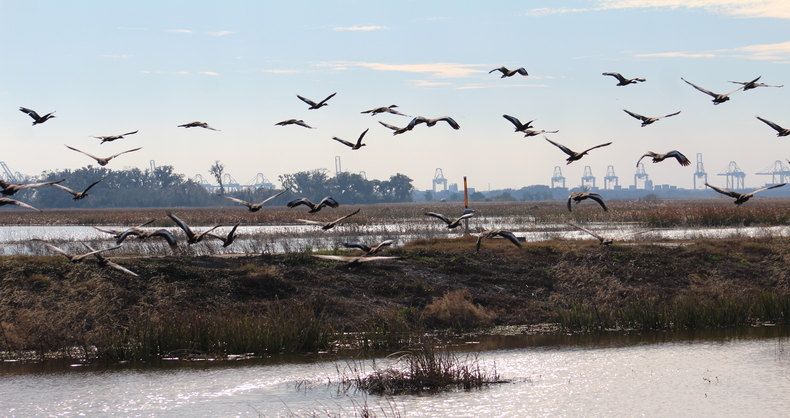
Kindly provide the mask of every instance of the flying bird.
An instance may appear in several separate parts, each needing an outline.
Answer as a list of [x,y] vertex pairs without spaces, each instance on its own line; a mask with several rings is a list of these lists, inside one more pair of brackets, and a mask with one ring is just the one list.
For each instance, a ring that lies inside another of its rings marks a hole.
[[65,181],[65,179],[55,181],[35,183],[23,184],[12,184],[0,179],[0,188],[2,188],[1,192],[3,196],[9,196],[13,195],[19,191],[24,189],[40,187],[46,185],[51,185],[59,183]]
[[630,84],[635,84],[638,82],[645,82],[646,80],[645,78],[639,77],[628,79],[623,76],[619,73],[613,72],[606,72],[601,75],[615,77],[618,81],[617,86],[626,86]]
[[421,123],[425,123],[428,127],[432,127],[440,121],[444,121],[448,123],[452,128],[456,130],[460,129],[460,125],[450,117],[446,116],[441,117],[433,119],[426,118],[421,116],[418,116],[411,120],[407,127],[410,131],[416,126]]
[[287,203],[287,207],[292,208],[300,205],[304,205],[309,207],[310,209],[309,213],[314,213],[320,211],[324,206],[328,206],[336,209],[340,205],[336,200],[329,196],[324,198],[317,204],[312,203],[309,199],[305,198],[296,199],[291,201]]
[[526,135],[523,136],[526,137],[536,136],[540,134],[553,133],[557,133],[560,131],[556,130],[551,131],[541,130],[539,131],[527,129],[522,132]]
[[500,78],[512,77],[516,74],[519,74],[523,76],[528,76],[528,72],[522,67],[514,70],[510,70],[503,66],[502,67],[496,68],[490,71],[489,70],[489,74],[499,70],[502,74]]
[[650,230],[646,230],[626,233],[612,237],[606,238],[580,225],[573,223],[569,223],[570,225],[587,233],[598,239],[600,244],[607,247],[613,244],[615,240],[620,240],[626,237],[636,235],[637,235],[652,231]]
[[53,186],[64,190],[70,193],[74,196],[72,200],[80,200],[88,196],[88,190],[89,190],[100,182],[107,178],[106,176],[96,181],[91,184],[81,192],[77,192],[65,186],[58,184],[53,184]]
[[515,126],[515,132],[524,132],[528,129],[533,127],[531,125],[534,120],[531,120],[524,124],[521,123],[516,117],[504,114],[503,117],[504,118],[510,122]]
[[364,111],[359,112],[363,114],[368,113],[372,116],[381,113],[389,113],[404,116],[408,116],[394,109],[398,107],[397,105],[392,105],[387,107],[379,107]]
[[379,121],[380,124],[389,129],[393,130],[393,136],[396,135],[401,134],[410,130],[411,130],[408,126],[406,127],[400,128],[396,126],[392,125]]
[[30,205],[23,202],[8,198],[2,197],[4,198],[0,198],[0,206],[9,205],[15,205],[26,208],[41,212],[39,211],[42,211]]
[[156,219],[152,219],[144,223],[124,230],[118,230],[93,226],[93,228],[101,232],[113,235],[113,238],[118,239],[125,232],[131,230],[136,230],[141,231],[140,227],[141,228],[150,224],[156,221]]
[[303,120],[292,119],[288,119],[277,123],[274,125],[279,126],[284,126],[293,124],[296,125],[306,127],[304,128],[314,129],[303,121]]
[[349,214],[329,222],[313,221],[314,220],[296,219],[296,220],[307,224],[323,226],[322,227],[323,230],[327,230],[331,229],[336,226],[339,222],[344,220],[360,212],[360,209],[357,210]]
[[479,251],[481,244],[483,239],[491,239],[499,236],[507,239],[515,245],[520,248],[521,244],[516,236],[512,232],[500,229],[492,229],[490,230],[484,231],[478,235],[476,246],[476,251]]
[[665,154],[660,154],[649,151],[641,157],[636,164],[637,168],[642,159],[646,157],[652,157],[652,162],[657,163],[663,161],[667,158],[676,158],[679,163],[683,166],[687,166],[691,164],[690,160],[678,151],[673,150]]
[[320,102],[318,103],[306,98],[299,95],[297,95],[298,98],[309,105],[310,105],[309,110],[319,109],[324,106],[328,105],[327,101],[336,95],[336,93],[333,93]]
[[760,76],[752,80],[747,82],[729,81],[731,83],[740,84],[744,87],[741,88],[745,91],[759,87],[783,87],[783,85],[770,85],[762,83],[756,83],[762,77]]
[[99,250],[93,250],[87,253],[77,255],[62,249],[43,241],[39,239],[33,239],[32,241],[40,242],[40,243],[58,253],[64,256],[72,263],[76,263],[82,261],[87,258],[94,254],[117,249],[121,246],[117,246]]
[[187,237],[187,243],[191,245],[197,243],[201,241],[206,237],[208,233],[221,226],[222,225],[217,225],[205,231],[198,233],[193,232],[189,226],[185,224],[182,220],[172,213],[166,214],[184,231]]
[[579,204],[582,200],[590,199],[596,201],[605,211],[609,211],[604,201],[598,193],[592,192],[572,192],[569,196],[567,204],[568,211],[572,211],[572,203]]
[[747,201],[755,194],[759,192],[780,187],[784,186],[788,183],[783,183],[771,186],[758,189],[749,193],[744,194],[732,191],[725,189],[721,189],[711,185],[707,183],[704,184],[719,193],[735,198],[734,204],[739,206]]
[[[82,243],[91,253],[97,260],[98,265],[103,268],[108,267],[122,272],[133,276],[138,277],[138,275],[130,270],[103,257],[100,252],[95,250],[86,243]],[[115,248],[120,248],[119,246]]]
[[254,204],[240,199],[228,196],[222,195],[218,195],[218,196],[238,203],[248,207],[250,212],[256,212],[260,210],[264,204],[271,200],[272,200],[289,191],[291,189],[287,188],[286,189],[266,199],[259,203]]
[[629,111],[624,109],[624,111],[631,116],[642,121],[641,127],[644,127],[653,123],[663,118],[674,116],[680,113],[680,111],[663,116],[659,117],[648,117]]
[[329,260],[346,262],[349,267],[357,266],[365,262],[377,261],[384,260],[391,260],[398,259],[401,257],[391,256],[345,256],[335,255],[313,254],[312,257],[319,258]]
[[45,122],[50,119],[57,117],[52,114],[56,112],[54,111],[49,113],[43,116],[39,116],[39,115],[36,111],[24,107],[20,107],[19,110],[29,115],[34,121],[32,125],[40,124]]
[[470,218],[474,216],[474,210],[469,212],[465,213],[457,219],[452,220],[448,218],[444,215],[439,213],[431,212],[426,212],[425,215],[430,216],[437,218],[441,220],[446,224],[448,229],[453,229],[459,226],[462,220]]
[[224,237],[214,234],[209,234],[207,235],[213,238],[218,239],[223,242],[223,248],[227,247],[233,243],[236,237],[235,233],[240,223],[236,223],[228,234],[228,235]]
[[139,132],[139,130],[134,131],[118,135],[106,136],[91,136],[91,137],[102,140],[100,144],[102,144],[106,142],[111,142],[120,139],[124,138],[126,135],[130,135],[135,134]]
[[199,127],[215,131],[219,131],[220,130],[210,127],[207,123],[203,122],[195,121],[194,122],[186,123],[187,124],[178,125],[178,127],[191,128],[195,127]]
[[775,123],[757,116],[758,117],[756,118],[765,123],[775,130],[777,131],[777,137],[782,137],[790,135],[790,129],[787,129],[782,127]]
[[116,240],[116,244],[121,244],[128,236],[136,236],[140,239],[144,240],[153,237],[160,237],[166,240],[171,249],[177,249],[177,239],[172,233],[165,229],[160,229],[152,231],[132,228],[122,233]]
[[569,156],[566,160],[568,164],[580,159],[590,151],[594,149],[610,145],[613,142],[610,142],[594,146],[581,152],[576,152],[571,150],[565,146],[550,140],[544,136],[546,140],[560,149]]
[[365,136],[369,129],[366,129],[359,137],[356,143],[354,143],[341,139],[337,137],[332,137],[332,139],[337,141],[345,145],[350,147],[353,150],[357,150],[361,148],[362,146],[366,146],[366,144],[362,143],[363,137]]
[[682,80],[696,89],[714,98],[712,101],[714,105],[720,104],[730,100],[729,94],[730,95],[744,88],[743,86],[738,88],[737,89],[725,94],[717,94],[705,89],[695,85],[693,83],[689,82],[681,77]]
[[356,248],[361,250],[365,252],[365,256],[369,256],[377,254],[383,247],[387,247],[393,244],[395,242],[392,240],[386,240],[373,247],[370,247],[364,244],[355,242],[345,243],[344,246],[348,248]]
[[72,147],[67,145],[65,146],[72,150],[79,152],[96,160],[100,166],[106,166],[110,160],[123,154],[136,151],[141,149],[143,147],[140,147],[133,149],[121,152],[111,156],[104,158],[97,157],[88,153]]

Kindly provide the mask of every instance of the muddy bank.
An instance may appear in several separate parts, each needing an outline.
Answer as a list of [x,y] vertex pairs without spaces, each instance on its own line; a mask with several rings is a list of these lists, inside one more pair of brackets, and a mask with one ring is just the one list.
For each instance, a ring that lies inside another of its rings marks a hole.
[[[333,342],[332,334],[347,332],[378,333],[441,327],[463,328],[568,321],[568,314],[592,315],[609,327],[601,317],[642,306],[652,311],[685,304],[718,306],[739,311],[732,321],[787,321],[790,304],[790,242],[782,238],[701,241],[679,246],[660,243],[616,244],[606,249],[595,242],[554,241],[528,244],[519,249],[504,240],[486,240],[479,253],[475,253],[473,236],[448,240],[419,240],[385,253],[402,259],[367,263],[357,267],[312,257],[305,253],[232,257],[171,257],[114,259],[139,277],[99,267],[92,259],[74,265],[62,257],[17,256],[0,258],[0,351],[38,350],[44,352],[70,347],[111,347],[115,354],[134,345],[152,355],[166,355],[176,350],[232,354],[238,350],[254,350],[266,341],[266,352],[327,349]],[[270,345],[275,334],[258,323],[269,321],[286,334]],[[761,307],[767,297],[776,302],[774,307]],[[740,301],[749,301],[746,307],[729,307]],[[243,339],[240,345],[220,340]]]

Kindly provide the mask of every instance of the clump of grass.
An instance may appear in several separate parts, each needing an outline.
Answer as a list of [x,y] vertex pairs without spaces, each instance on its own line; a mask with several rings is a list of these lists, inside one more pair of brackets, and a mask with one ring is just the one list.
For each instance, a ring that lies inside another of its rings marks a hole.
[[495,317],[495,314],[487,312],[485,308],[472,302],[472,295],[467,289],[462,289],[445,293],[441,298],[438,298],[426,306],[423,312],[423,317],[426,323],[434,327],[447,328],[452,328],[459,331],[463,331],[485,327],[490,325]]
[[495,370],[492,372],[482,371],[477,354],[461,359],[447,347],[437,349],[431,341],[422,341],[420,345],[413,350],[392,354],[398,359],[392,366],[376,370],[364,376],[357,367],[353,367],[353,377],[342,376],[340,380],[342,385],[378,395],[412,394],[426,392],[432,393],[445,390],[463,389],[465,390],[480,389],[493,384],[506,383]]

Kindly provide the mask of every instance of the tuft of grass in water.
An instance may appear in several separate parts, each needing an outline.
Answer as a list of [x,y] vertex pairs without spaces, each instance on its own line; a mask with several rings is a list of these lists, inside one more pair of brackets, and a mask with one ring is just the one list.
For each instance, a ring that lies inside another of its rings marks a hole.
[[395,353],[390,356],[396,358],[395,363],[387,368],[376,369],[371,373],[365,374],[359,365],[352,363],[349,368],[351,376],[347,373],[341,376],[340,381],[345,388],[352,388],[372,394],[383,395],[413,394],[426,392],[433,393],[445,390],[463,389],[465,390],[480,389],[493,384],[506,383],[495,370],[491,372],[482,369],[476,354],[461,359],[447,347],[437,348],[434,342],[422,340],[413,350]]
[[424,321],[432,326],[442,328],[451,328],[456,331],[462,332],[485,327],[490,326],[496,315],[488,312],[485,308],[472,302],[472,294],[466,289],[462,289],[445,293],[441,298],[437,298],[425,307],[423,314]]

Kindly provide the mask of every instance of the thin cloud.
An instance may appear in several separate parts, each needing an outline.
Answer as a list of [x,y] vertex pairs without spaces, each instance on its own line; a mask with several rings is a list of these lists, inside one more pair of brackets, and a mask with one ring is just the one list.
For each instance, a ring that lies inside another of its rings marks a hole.
[[223,36],[235,33],[236,32],[228,31],[218,31],[214,32],[204,32],[208,35],[213,36]]
[[474,85],[468,85],[455,88],[458,90],[473,89],[480,89],[501,88],[505,88],[526,87],[548,87],[547,85],[539,84],[540,85],[518,84],[510,84],[506,85],[502,84],[496,85],[483,85],[478,84]]
[[445,82],[435,82],[423,80],[409,80],[409,82],[418,87],[431,87],[444,86],[451,85],[451,83]]
[[101,57],[108,58],[121,59],[125,59],[131,57],[131,55],[101,55]]
[[384,30],[389,29],[389,28],[382,26],[351,26],[349,27],[334,27],[333,30],[336,31],[367,31]]
[[198,74],[213,76],[218,76],[219,74],[220,73],[205,71],[207,72],[198,72]]
[[790,19],[790,3],[786,0],[596,0],[598,7],[582,8],[537,8],[526,11],[523,15],[534,16],[543,16],[547,15],[598,11],[618,9],[702,9],[708,12],[743,18],[771,18]]
[[413,64],[391,64],[379,63],[357,62],[324,62],[317,65],[327,67],[337,70],[345,70],[351,67],[363,67],[378,71],[394,71],[414,73],[426,73],[437,78],[451,78],[468,77],[480,73],[485,73],[486,71],[476,69],[476,67],[489,67],[489,65],[475,64],[441,63]]
[[263,72],[278,74],[287,74],[300,73],[305,72],[304,70],[288,69],[271,69],[269,70],[263,70]]
[[659,53],[645,54],[635,54],[634,56],[640,58],[734,58],[764,61],[784,62],[790,58],[790,41],[780,43],[745,46],[731,49],[724,49],[709,51],[703,51],[695,52],[683,51]]
[[173,72],[163,71],[157,71],[141,70],[140,73],[147,74],[158,74],[179,75],[188,75],[189,73],[190,72],[182,71]]
[[194,31],[183,29],[168,29],[167,32],[176,33],[192,34],[193,32]]

